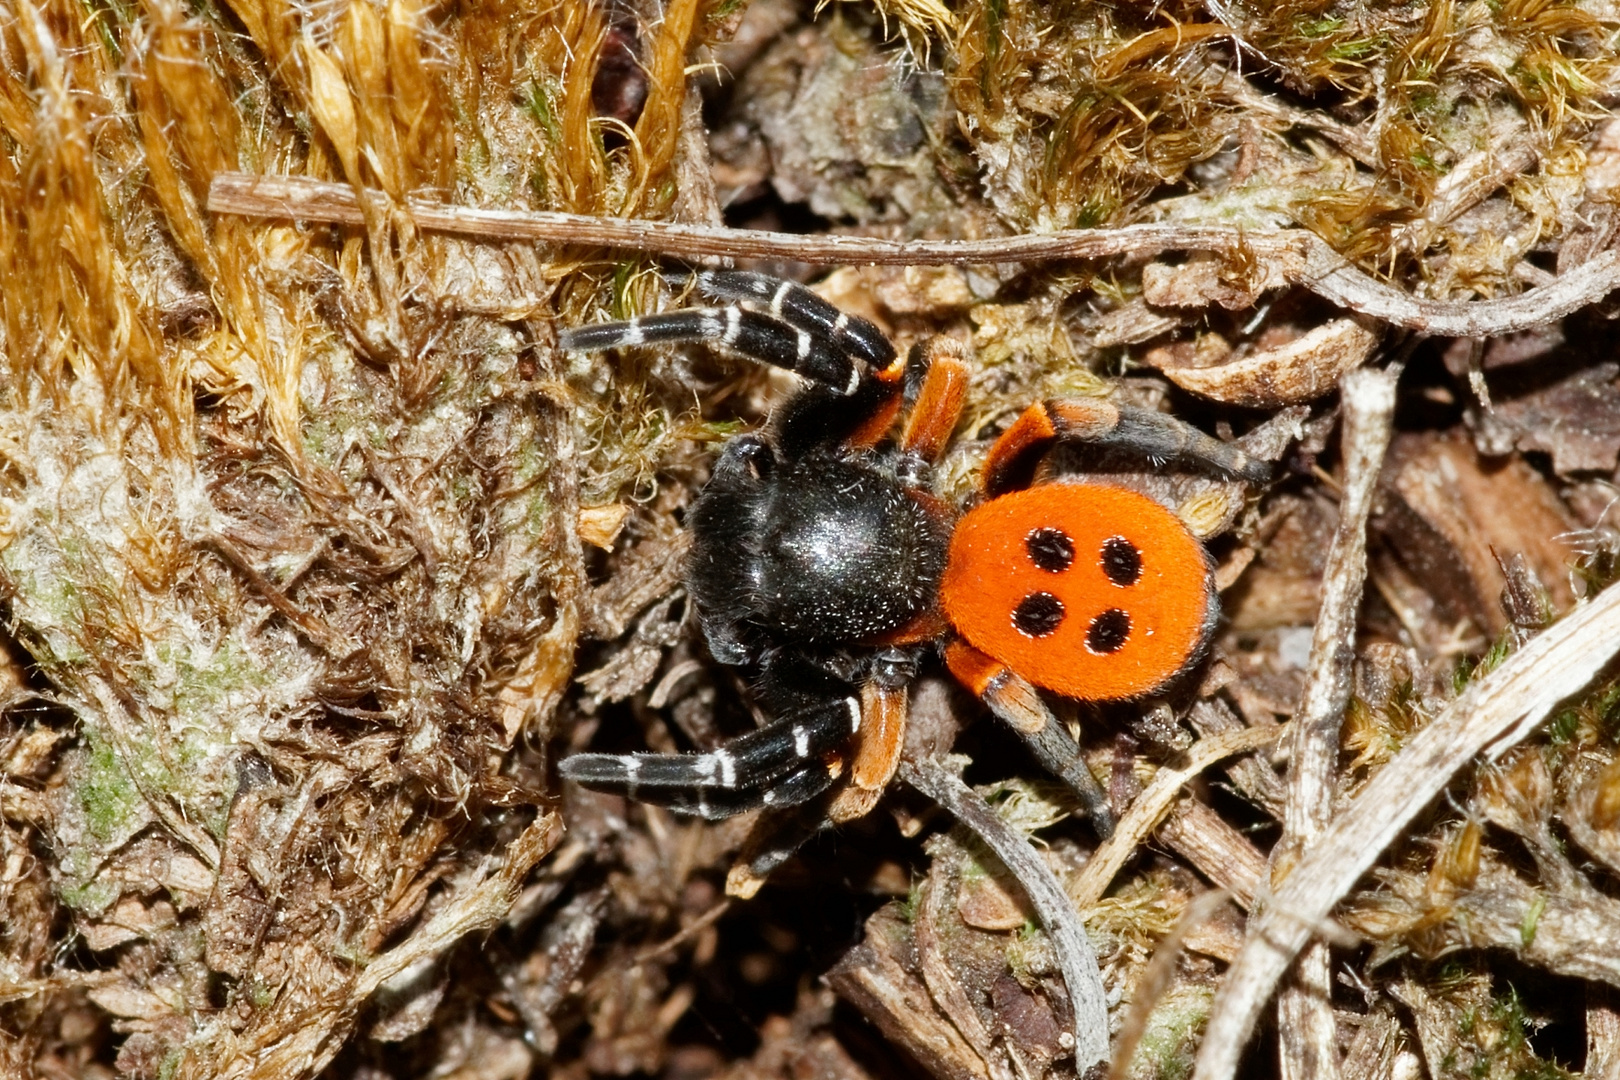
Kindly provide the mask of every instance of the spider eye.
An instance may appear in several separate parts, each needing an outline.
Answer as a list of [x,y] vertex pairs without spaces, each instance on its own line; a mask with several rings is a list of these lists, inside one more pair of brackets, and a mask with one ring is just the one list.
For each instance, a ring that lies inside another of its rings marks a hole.
[[1095,654],[1107,654],[1115,652],[1122,648],[1128,640],[1132,625],[1130,615],[1122,609],[1114,608],[1102,612],[1093,619],[1086,634],[1086,645],[1088,650]]
[[1072,538],[1060,529],[1049,527],[1033,529],[1025,538],[1025,546],[1031,560],[1039,569],[1054,573],[1062,572],[1070,566],[1076,552]]
[[1065,607],[1057,597],[1047,592],[1035,592],[1023,598],[1012,613],[1012,623],[1019,632],[1029,637],[1038,638],[1049,636],[1057,630],[1065,616]]
[[1126,587],[1135,584],[1142,574],[1142,559],[1140,550],[1123,536],[1114,536],[1104,541],[1101,551],[1101,567],[1108,580],[1117,586]]

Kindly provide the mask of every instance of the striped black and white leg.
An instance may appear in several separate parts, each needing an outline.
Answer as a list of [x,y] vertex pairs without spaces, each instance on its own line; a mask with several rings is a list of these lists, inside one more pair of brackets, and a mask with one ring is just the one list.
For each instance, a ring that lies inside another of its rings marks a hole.
[[696,276],[698,289],[710,298],[753,303],[787,323],[828,338],[835,346],[858,357],[876,369],[886,368],[896,357],[895,348],[878,327],[869,321],[841,310],[803,285],[756,272],[738,271],[701,271]]
[[825,804],[809,803],[792,812],[764,817],[753,827],[728,875],[726,891],[728,895],[745,899],[751,898],[775,869],[785,862],[805,843],[828,826]]
[[758,809],[780,809],[798,806],[825,792],[837,777],[824,761],[816,760],[802,766],[762,787],[731,791],[711,789],[694,789],[684,803],[669,803],[668,808],[675,812],[692,814],[712,820],[717,820]]
[[727,349],[751,359],[784,368],[845,395],[854,393],[867,373],[867,366],[853,354],[822,333],[794,325],[773,315],[733,305],[728,307],[684,309],[621,321],[568,328],[559,333],[559,345],[565,350],[592,352],[624,347],[681,342],[705,342]]
[[706,753],[679,755],[641,753],[628,755],[582,754],[565,759],[558,767],[562,775],[586,787],[713,820],[726,818],[754,808],[794,806],[822,792],[833,782],[824,759],[858,732],[862,715],[858,696],[821,701],[815,708],[798,711]]

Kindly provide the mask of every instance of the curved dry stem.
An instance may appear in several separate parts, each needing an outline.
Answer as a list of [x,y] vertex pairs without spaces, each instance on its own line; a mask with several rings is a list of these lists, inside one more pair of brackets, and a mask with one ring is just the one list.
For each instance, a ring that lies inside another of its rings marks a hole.
[[990,848],[1026,893],[1052,943],[1070,995],[1074,1019],[1074,1050],[1078,1072],[1083,1074],[1094,1064],[1108,1061],[1108,1024],[1106,996],[1096,958],[1073,905],[1053,873],[1026,839],[995,814],[984,800],[944,765],[936,761],[901,763],[899,777],[946,809]]

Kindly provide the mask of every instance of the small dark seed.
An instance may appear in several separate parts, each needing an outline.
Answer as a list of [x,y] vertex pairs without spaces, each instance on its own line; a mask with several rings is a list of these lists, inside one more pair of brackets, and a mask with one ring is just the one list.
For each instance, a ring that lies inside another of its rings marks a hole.
[[1105,574],[1113,584],[1123,587],[1135,584],[1142,572],[1141,551],[1123,536],[1114,536],[1104,542],[1101,552],[1101,565]]
[[1124,646],[1131,632],[1131,618],[1127,612],[1117,608],[1105,611],[1094,618],[1087,632],[1086,641],[1087,648],[1095,654],[1109,654],[1117,651]]
[[1025,597],[1014,610],[1012,620],[1016,630],[1030,637],[1039,638],[1048,636],[1057,630],[1065,616],[1064,604],[1055,596],[1046,592],[1036,592]]
[[1025,538],[1026,548],[1031,559],[1038,568],[1044,571],[1056,573],[1066,570],[1072,563],[1075,552],[1073,541],[1067,534],[1057,528],[1043,527],[1031,531]]

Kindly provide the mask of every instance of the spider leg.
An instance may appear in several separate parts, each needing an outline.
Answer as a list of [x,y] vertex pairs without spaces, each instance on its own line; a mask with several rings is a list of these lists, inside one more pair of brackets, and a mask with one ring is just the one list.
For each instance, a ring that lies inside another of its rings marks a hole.
[[846,395],[833,389],[812,384],[803,387],[779,406],[772,418],[772,427],[779,451],[787,460],[801,458],[817,449],[838,446],[849,448],[872,448],[885,439],[901,409],[903,365],[897,363],[869,373],[852,393]]
[[866,319],[844,312],[803,285],[756,272],[738,271],[701,271],[695,275],[699,291],[714,299],[749,302],[764,306],[770,314],[790,325],[823,336],[839,348],[862,359],[874,369],[886,368],[895,358],[894,347],[878,327]]
[[758,892],[770,874],[830,823],[824,802],[808,802],[782,815],[771,815],[761,819],[752,829],[727,875],[725,894],[740,899],[750,899]]
[[892,655],[880,655],[879,666],[889,666],[899,674],[887,678],[881,673],[862,686],[862,728],[849,769],[849,780],[833,799],[826,813],[827,819],[836,824],[858,819],[871,811],[887,787],[899,763],[906,730],[908,686],[916,666],[909,656],[893,649]]
[[1220,475],[1259,484],[1271,478],[1270,464],[1250,457],[1234,445],[1214,438],[1169,415],[1137,407],[1115,405],[1099,399],[1052,399],[1032,405],[998,438],[987,455],[981,482],[983,495],[992,497],[1029,486],[1041,458],[1058,442],[1078,442],[1127,451],[1155,462],[1178,461],[1203,467]]
[[721,308],[693,308],[642,316],[630,320],[566,328],[558,334],[561,349],[588,352],[659,343],[708,342],[761,362],[787,369],[847,396],[862,384],[865,367],[855,355],[824,334],[799,327],[775,316],[737,306]]
[[848,682],[795,655],[779,654],[766,661],[757,691],[762,705],[775,720],[704,754],[579,754],[560,762],[559,772],[584,786],[715,820],[761,807],[781,807],[803,802],[826,789],[838,773],[828,767],[827,758],[862,730],[861,700]]
[[722,664],[737,665],[756,662],[759,645],[747,625],[754,600],[754,582],[746,575],[735,574],[734,560],[715,553],[746,550],[751,538],[762,529],[767,507],[761,496],[763,480],[777,464],[770,446],[757,435],[740,435],[726,443],[712,469],[710,480],[688,513],[687,524],[694,533],[711,538],[708,546],[696,545],[686,568],[691,590],[706,601],[697,608],[697,617],[713,657]]
[[959,419],[970,372],[963,345],[953,339],[938,335],[914,346],[906,372],[908,414],[901,438],[901,450],[921,465],[932,465],[938,460]]
[[859,729],[861,716],[857,697],[825,701],[821,708],[783,718],[731,740],[717,750],[695,754],[578,754],[561,761],[559,772],[583,786],[714,820],[723,819],[758,807],[794,805],[823,791],[833,780],[823,759]]
[[[741,790],[694,789],[680,800],[662,804],[675,812],[695,815],[711,820],[720,820],[758,809],[777,809],[798,807],[826,791],[837,778],[824,762],[814,761],[795,769],[764,787]],[[640,802],[656,802],[644,793],[635,797]]]
[[904,743],[908,688],[916,673],[917,649],[899,646],[881,650],[874,656],[870,674],[861,691],[862,719],[858,740],[848,761],[848,780],[829,800],[800,806],[791,813],[763,819],[751,833],[727,877],[727,894],[744,899],[754,896],[770,873],[822,828],[857,819],[870,812],[887,787],[898,765]]
[[[828,824],[840,824],[865,816],[876,805],[899,763],[904,734],[907,701],[905,689],[881,687],[869,682],[863,689],[863,719],[860,743],[850,764],[848,782],[827,802],[801,806],[788,814],[762,820],[751,833],[727,876],[726,895],[747,899],[755,895],[771,873]],[[830,771],[822,771],[828,786],[833,778]]]
[[951,642],[945,649],[946,666],[958,680],[984,701],[995,715],[1016,730],[1048,772],[1059,778],[1078,798],[1086,810],[1099,837],[1106,839],[1113,834],[1114,820],[1104,792],[1088,768],[1073,737],[1040,698],[1034,686],[1006,666],[958,639]]

